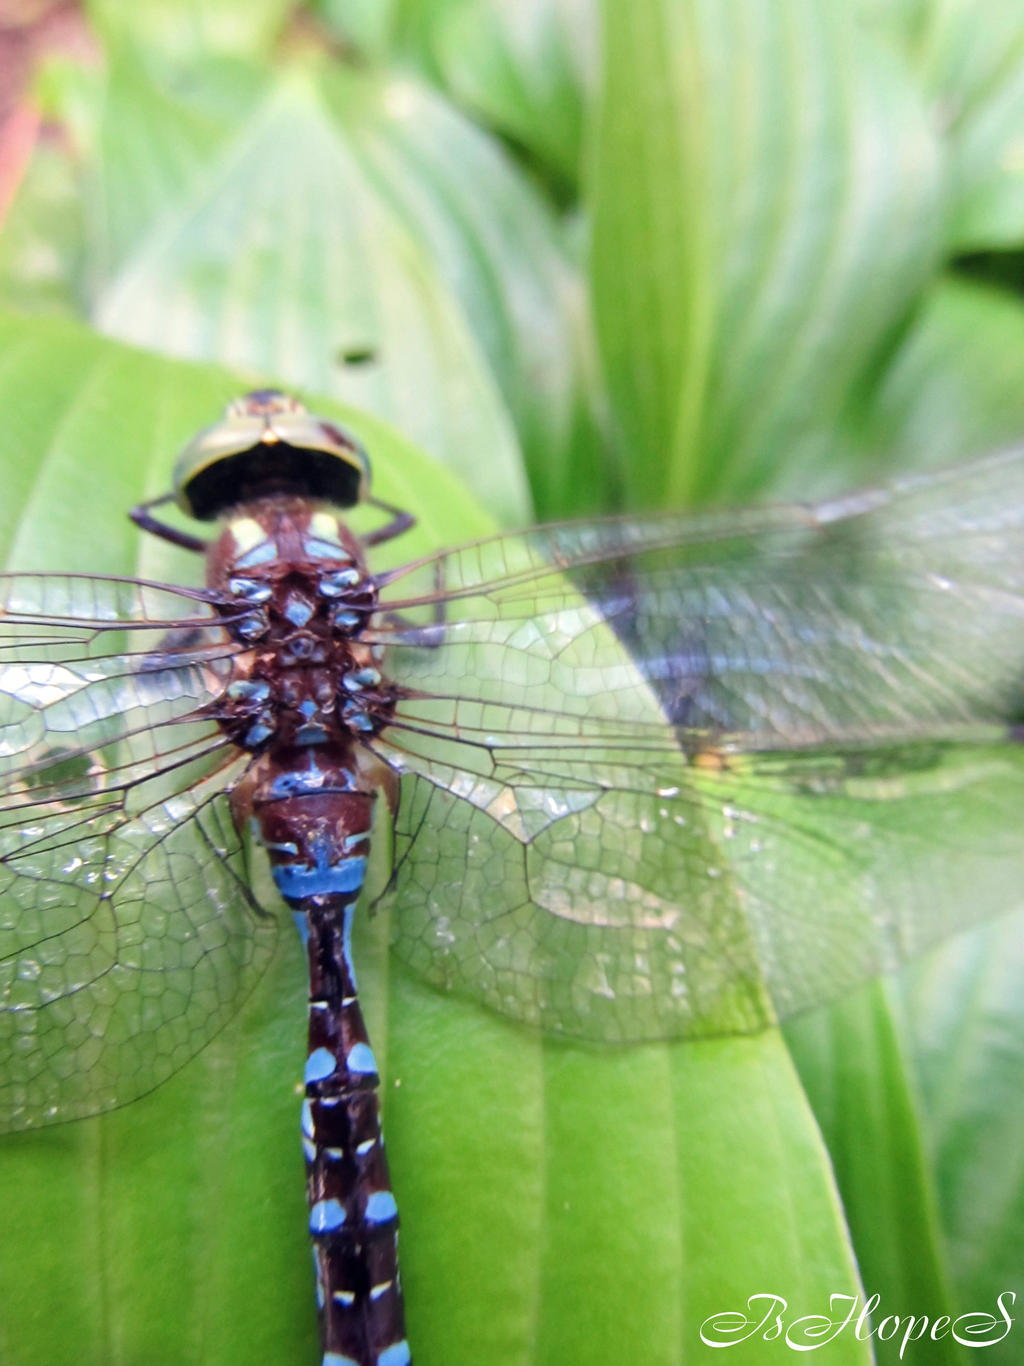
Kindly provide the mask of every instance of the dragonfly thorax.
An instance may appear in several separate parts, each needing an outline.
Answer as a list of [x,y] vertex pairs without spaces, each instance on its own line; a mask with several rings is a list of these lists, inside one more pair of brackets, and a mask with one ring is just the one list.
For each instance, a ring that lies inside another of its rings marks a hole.
[[374,648],[360,639],[376,607],[376,585],[364,562],[360,544],[333,510],[284,494],[242,506],[228,521],[208,554],[208,586],[216,592],[227,632],[243,650],[235,656],[233,676],[215,710],[220,724],[235,744],[255,752],[269,745],[348,747],[353,740],[380,732],[393,711],[393,693],[380,677]]

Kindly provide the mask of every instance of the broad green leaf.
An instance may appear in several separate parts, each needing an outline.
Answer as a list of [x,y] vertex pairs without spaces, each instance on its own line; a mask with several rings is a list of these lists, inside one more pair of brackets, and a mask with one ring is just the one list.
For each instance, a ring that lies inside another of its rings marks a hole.
[[[799,1020],[787,1028],[786,1037],[824,1135],[836,1174],[865,1292],[881,1296],[873,1321],[876,1325],[890,1314],[926,1316],[931,1323],[947,1314],[952,1319],[974,1304],[959,1298],[951,1288],[935,1206],[932,1170],[920,1131],[917,1096],[908,1081],[906,1065],[884,988],[877,982],[822,1015]],[[952,1364],[964,1361],[961,1349],[949,1338],[928,1344],[929,1361]],[[875,1351],[879,1364],[899,1360],[899,1335],[895,1342],[877,1344]]]
[[907,52],[917,49],[921,34],[928,23],[936,0],[856,0],[855,9],[860,19],[868,24],[873,30],[886,35]]
[[[380,916],[361,923],[355,948],[370,1028],[385,1073],[384,1120],[403,1225],[402,1251],[410,1330],[420,1361],[529,1363],[630,1354],[667,1366],[699,1349],[699,1325],[712,1314],[745,1306],[749,1294],[779,1289],[798,1313],[818,1312],[834,1290],[858,1291],[827,1159],[778,1034],[678,1048],[662,1045],[622,1051],[563,1046],[427,988],[387,962],[388,921]],[[104,1119],[4,1140],[0,1182],[6,1236],[0,1242],[0,1354],[14,1366],[71,1359],[84,1363],[271,1362],[315,1357],[311,1279],[305,1237],[295,1083],[303,1055],[305,997],[298,946],[285,934],[272,972],[233,1024],[160,1091]],[[192,556],[138,540],[121,509],[165,485],[174,449],[244,381],[224,371],[139,354],[63,324],[0,319],[0,400],[5,412],[3,554],[7,564],[197,578]],[[379,423],[345,413],[373,451],[380,495],[416,508],[422,520],[406,551],[487,528],[453,484]],[[868,1363],[870,1349],[848,1337],[824,1360]],[[733,1350],[734,1360],[756,1366],[765,1349],[757,1340]]]
[[1024,433],[1024,398],[1019,381],[1024,355],[1024,308],[1012,294],[953,275],[939,279],[876,374],[852,393],[844,421],[806,443],[804,453],[810,466],[798,485],[801,498],[823,495],[836,490],[838,474],[860,470],[864,479],[881,480],[894,469],[942,468],[1019,441]]
[[378,61],[387,55],[392,43],[396,14],[401,0],[314,0],[311,8],[321,22],[327,25],[344,43],[349,44],[364,56]]
[[557,175],[569,187],[578,182],[588,90],[594,89],[597,65],[597,0],[463,0],[449,9],[439,29],[436,50],[445,80],[456,96]]
[[[922,1100],[921,1122],[933,1163],[935,1196],[946,1234],[948,1274],[959,1306],[975,1307],[998,1316],[997,1296],[1007,1291],[1015,1293],[1018,1308],[1024,1299],[1024,1185],[1020,1178],[1020,1136],[1023,1119],[1020,1078],[1024,1055],[1024,1005],[1020,990],[1024,924],[1019,916],[1001,920],[944,948],[905,976],[906,1037],[911,1040]],[[996,1366],[1013,1366],[1020,1354],[1014,1331],[998,1346],[987,1350]]]
[[579,333],[582,325],[583,289],[578,269],[571,266],[551,211],[498,145],[427,88],[407,78],[369,81],[340,75],[323,88],[360,165],[400,221],[416,224],[417,240],[436,265],[452,297],[457,300],[486,358],[516,425],[539,516],[578,514],[599,502],[602,492],[595,425],[587,410]]
[[225,142],[258,100],[262,79],[253,68],[235,62],[211,61],[203,66],[203,80],[190,83],[186,95],[153,82],[131,61],[113,62],[109,68],[85,70],[65,60],[50,62],[40,78],[39,98],[61,136],[42,139],[0,235],[0,289],[7,304],[46,310],[61,305],[88,317],[112,277],[154,224],[192,191]]
[[461,4],[463,0],[396,0],[395,29],[396,48],[404,63],[411,62],[417,69],[434,76],[439,76],[436,53],[437,35],[451,11]]
[[949,244],[961,250],[1018,246],[1024,234],[1024,11],[1012,0],[934,0],[915,55],[915,63],[935,111],[948,153],[951,208]]
[[65,147],[38,144],[13,202],[0,225],[0,297],[5,305],[39,312],[72,314],[83,307],[82,259],[84,246],[84,229],[80,191]]
[[88,0],[87,11],[92,22],[108,46],[130,50],[158,78],[179,74],[190,64],[216,56],[239,57],[267,57],[291,10],[291,0],[247,0],[244,5],[235,0],[148,0],[147,5],[125,8],[115,0]]
[[[536,261],[521,250],[515,267],[493,252],[481,275],[499,282],[501,316],[493,322],[478,279],[457,303],[448,297],[440,271],[452,272],[452,220],[447,242],[419,244],[397,205],[389,210],[346,148],[348,135],[302,82],[275,96],[251,68],[221,63],[205,67],[184,98],[166,93],[128,65],[116,64],[108,80],[52,75],[52,99],[71,114],[76,134],[91,151],[81,171],[59,153],[48,181],[16,207],[16,227],[0,243],[0,263],[12,298],[43,303],[50,294],[70,294],[114,334],[176,354],[218,357],[318,386],[393,415],[444,459],[462,451],[463,475],[477,480],[480,496],[514,522],[528,521],[528,503],[514,435],[483,356],[498,329],[506,346],[494,360],[520,364],[501,376],[523,413],[536,464],[554,478],[563,462],[552,458],[555,441],[572,446],[584,421],[572,390],[570,310],[580,289],[558,252],[553,227],[509,166],[453,117],[446,121],[434,100],[434,123],[442,122],[446,144],[434,154],[439,171],[471,146],[503,209],[513,209]],[[392,110],[375,145],[377,163],[400,145],[401,118]],[[54,195],[83,208],[80,232],[65,243],[67,219],[51,214]],[[430,179],[408,161],[395,193],[431,192]],[[314,233],[311,220],[288,209],[312,197],[325,210]],[[482,222],[503,244],[518,239],[493,210]],[[524,311],[512,283],[529,286],[537,306]],[[370,133],[355,101],[345,103],[347,120]],[[442,206],[435,188],[434,239],[445,234]],[[278,288],[267,268],[268,254],[285,273]],[[545,380],[520,373],[528,358]],[[215,313],[233,315],[222,327],[212,325]],[[250,270],[237,258],[248,242]],[[468,324],[460,308],[473,302]]]
[[[425,301],[461,333],[460,310],[473,336],[441,344],[460,372],[459,392],[448,399],[456,422],[465,423],[464,389],[482,359],[452,356],[453,347],[481,351],[517,426],[538,500],[550,513],[582,506],[581,491],[596,504],[602,495],[593,466],[594,423],[583,388],[582,287],[578,269],[569,265],[552,215],[529,183],[495,144],[428,90],[408,79],[370,80],[340,69],[335,79],[323,79],[326,108],[311,114],[324,138],[338,139],[358,160],[345,169],[332,193],[349,195],[338,225],[353,217],[352,204],[370,219],[363,237],[385,257],[379,269],[400,282],[420,265],[417,293],[441,289],[451,297]],[[58,282],[90,312],[105,305],[110,280],[180,212],[180,204],[204,202],[226,143],[245,136],[260,99],[260,80],[255,69],[221,63],[205,67],[183,97],[154,87],[132,66],[117,63],[105,81],[52,74],[53,102],[67,108],[76,137],[93,151],[79,172],[65,152],[50,154],[56,165],[41,191],[22,196],[15,230],[0,242],[0,260],[11,298],[43,304]],[[517,464],[497,412],[491,425],[466,434],[495,451],[485,472],[473,465],[485,498],[509,497],[508,520],[527,520],[526,498],[513,499],[502,463]],[[380,371],[339,373],[327,343],[317,375],[298,371],[318,342],[313,329],[306,353],[288,356],[295,378],[324,384],[324,368],[343,385],[381,389]],[[129,337],[163,348],[162,320],[130,307]],[[428,340],[419,327],[402,329],[394,353],[415,365]],[[148,273],[169,270],[158,294],[175,289],[175,273],[188,267],[162,250],[148,257]],[[429,386],[406,417],[427,439],[431,430]],[[52,185],[76,207],[75,217],[54,219]],[[434,424],[435,448],[444,455],[453,445],[447,430],[442,441]],[[323,198],[316,165],[309,165],[310,191]],[[374,195],[390,224],[375,230]],[[390,388],[409,394],[413,386],[397,376]],[[65,225],[79,229],[62,248]],[[347,354],[366,355],[358,339]],[[266,179],[271,170],[253,169],[253,177]],[[265,323],[253,325],[257,336],[268,333]],[[58,280],[41,277],[43,264]],[[298,249],[285,239],[281,251]]]
[[181,91],[152,80],[128,60],[119,60],[105,73],[97,75],[92,93],[95,104],[92,128],[78,127],[88,153],[83,170],[83,194],[88,221],[90,313],[134,250],[141,248],[160,221],[198,191],[210,166],[222,154],[238,126],[258,105],[262,84],[253,68],[236,62],[209,61],[202,67],[204,78]]
[[921,102],[895,59],[859,29],[845,4],[802,0],[782,7],[756,0],[723,5],[711,0],[641,0],[631,6],[605,4],[605,64],[591,192],[594,209],[592,280],[598,337],[632,500],[677,502],[711,497],[741,500],[778,484],[782,469],[790,491],[799,486],[803,442],[833,426],[854,385],[899,327],[934,270],[943,228],[939,150]]
[[1020,381],[1024,359],[1024,304],[1010,293],[954,277],[942,281],[930,294],[869,396],[855,412],[859,462],[876,465],[879,470],[917,466],[940,467],[1015,442],[1024,434],[1024,393]]
[[96,322],[108,334],[173,355],[215,359],[326,392],[387,417],[467,481],[487,505],[512,521],[526,520],[527,501],[515,436],[489,370],[460,311],[413,234],[386,209],[370,186],[310,81],[294,78],[273,88],[197,187],[164,216],[96,304]]

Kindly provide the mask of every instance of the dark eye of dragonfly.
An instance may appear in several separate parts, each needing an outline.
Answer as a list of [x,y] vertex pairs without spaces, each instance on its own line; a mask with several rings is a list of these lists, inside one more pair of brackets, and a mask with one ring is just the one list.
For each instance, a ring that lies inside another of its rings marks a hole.
[[[0,582],[0,1125],[13,1130],[109,1110],[158,1086],[231,1017],[273,953],[277,921],[246,892],[243,832],[254,825],[307,950],[311,1001],[301,1123],[324,1361],[333,1366],[405,1366],[410,1361],[397,1259],[397,1210],[380,1130],[378,1071],[361,1012],[349,946],[379,798],[394,817],[395,952],[421,975],[536,1029],[610,1044],[751,1032],[820,1003],[978,917],[1016,908],[1024,878],[1020,717],[1024,714],[1024,451],[820,505],[742,514],[609,519],[500,536],[375,575],[372,548],[409,528],[411,516],[371,497],[369,461],[355,437],[274,390],[244,396],[185,449],[175,479],[180,507],[219,526],[210,543],[160,523],[147,504],[132,514],[143,528],[206,554],[205,589],[88,576],[6,575]],[[344,517],[357,500],[383,514],[378,530],[357,538]]]

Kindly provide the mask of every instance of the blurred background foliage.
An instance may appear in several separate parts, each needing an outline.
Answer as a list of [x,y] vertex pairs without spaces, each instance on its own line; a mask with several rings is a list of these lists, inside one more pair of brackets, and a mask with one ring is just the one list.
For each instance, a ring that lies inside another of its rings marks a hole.
[[[1024,435],[1024,9],[1014,0],[219,0],[65,3],[0,3],[0,360],[8,434],[80,410],[118,341],[153,357],[122,362],[133,383],[220,393],[225,372],[320,393],[395,428],[450,472],[484,509],[477,520],[432,511],[438,536],[605,510],[812,496],[892,473],[962,459]],[[885,1314],[991,1311],[999,1291],[1023,1288],[1021,923],[996,926],[778,1037],[604,1054],[546,1044],[385,974],[390,1065],[405,1085],[387,1099],[389,1140],[400,1199],[411,1333],[419,1362],[699,1361],[701,1320],[767,1290],[823,1313],[833,1292],[878,1291]],[[300,998],[286,1022],[266,993],[197,1080],[100,1123],[5,1145],[0,1361],[122,1362],[313,1360],[313,1309],[302,1240],[301,1177],[288,1082],[301,1054],[301,989],[293,962],[287,990]],[[166,480],[173,449],[119,469],[122,508]],[[827,1362],[895,1360],[898,1347],[846,1337],[821,1350]],[[53,506],[27,495],[8,510],[52,529]],[[32,456],[8,439],[4,466],[29,480]],[[918,1349],[930,1363],[964,1360],[948,1339]],[[104,444],[131,450],[127,406]],[[417,1047],[435,1091],[408,1086]],[[242,1099],[228,1131],[222,1100],[228,1077]],[[735,1347],[732,1361],[763,1362],[766,1346]],[[1012,1337],[985,1361],[1019,1361]],[[216,1197],[237,1181],[244,1210]]]

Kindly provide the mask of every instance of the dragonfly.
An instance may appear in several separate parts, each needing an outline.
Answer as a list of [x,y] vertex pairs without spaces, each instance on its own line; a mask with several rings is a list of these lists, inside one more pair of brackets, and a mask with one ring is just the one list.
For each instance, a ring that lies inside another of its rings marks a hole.
[[[252,876],[265,857],[279,900],[291,909],[309,960],[309,1019],[301,1123],[323,1366],[407,1366],[411,1359],[398,1262],[398,1214],[381,1132],[378,1071],[359,1001],[350,937],[359,901],[393,900],[394,953],[428,981],[540,1031],[609,1044],[753,1033],[836,996],[979,919],[1021,907],[1024,855],[1017,819],[1024,786],[1024,448],[822,502],[738,513],[660,514],[551,524],[422,556],[396,568],[372,569],[376,548],[402,538],[414,517],[372,496],[369,456],[352,432],[275,389],[245,394],[182,451],[169,494],[131,511],[141,529],[206,557],[205,587],[83,574],[4,574],[0,588],[0,1129],[28,1129],[102,1113],[146,1095],[180,1069],[229,1021],[272,960],[282,917]],[[363,895],[372,838],[389,843],[385,886]],[[158,513],[171,498],[188,517],[218,529],[201,537]],[[352,530],[357,510],[378,520],[367,532]]]

